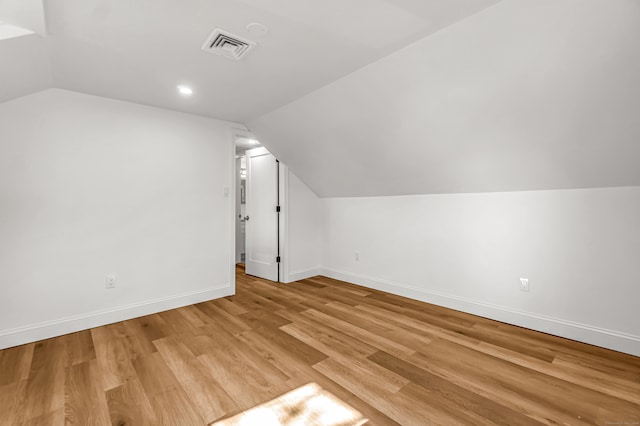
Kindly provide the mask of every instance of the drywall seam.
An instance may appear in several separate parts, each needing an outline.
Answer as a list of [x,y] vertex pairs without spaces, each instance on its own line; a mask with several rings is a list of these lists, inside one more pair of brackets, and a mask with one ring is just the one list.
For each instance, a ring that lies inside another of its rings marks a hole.
[[164,311],[228,296],[233,294],[233,289],[229,282],[221,286],[209,288],[151,300],[88,313],[30,325],[17,328],[0,331],[0,350],[19,345],[75,332]]
[[321,268],[320,274],[332,278],[401,296],[464,312],[558,336],[630,354],[640,357],[640,336],[625,333],[584,324],[487,303],[440,292],[435,292],[403,284],[336,270],[329,268]]

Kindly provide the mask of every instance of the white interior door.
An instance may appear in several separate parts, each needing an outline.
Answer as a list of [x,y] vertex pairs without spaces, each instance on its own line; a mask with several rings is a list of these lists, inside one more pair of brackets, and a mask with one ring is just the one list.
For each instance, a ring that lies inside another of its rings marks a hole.
[[246,239],[246,257],[245,262],[247,274],[274,281],[278,281],[278,264],[276,260],[278,252],[278,217],[276,211],[277,201],[277,165],[275,157],[264,148],[256,148],[246,152],[247,173],[246,184],[246,215],[245,219]]

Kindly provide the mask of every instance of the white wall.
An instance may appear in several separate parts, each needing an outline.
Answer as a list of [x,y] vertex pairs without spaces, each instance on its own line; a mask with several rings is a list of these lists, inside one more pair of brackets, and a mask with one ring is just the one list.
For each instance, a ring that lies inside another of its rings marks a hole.
[[292,172],[285,166],[281,165],[283,180],[286,194],[283,212],[288,220],[280,222],[282,226],[287,226],[283,248],[283,267],[284,271],[283,282],[290,282],[314,276],[320,274],[323,223],[322,212],[322,200],[312,191]]
[[[332,198],[323,200],[325,231],[323,250],[323,266],[325,275],[479,315],[626,352],[640,355],[640,323],[638,319],[638,303],[640,296],[640,187],[598,189],[354,198]],[[531,291],[527,293],[519,290],[520,277],[530,278]],[[353,259],[356,251],[360,252],[360,262]]]
[[[0,104],[0,348],[233,293],[232,258],[232,198],[224,198],[224,187],[232,187],[232,132],[230,123],[55,89]],[[105,290],[105,274],[116,273],[118,280],[116,289]]]
[[15,98],[50,88],[52,84],[51,66],[45,40],[34,34],[0,40],[0,103]]
[[46,36],[46,27],[44,7],[44,0],[0,0],[0,20],[5,22],[25,28],[34,32],[41,36]]
[[375,196],[465,192],[480,192],[579,188],[640,185],[640,83],[640,3],[636,0],[505,0],[338,80],[291,103],[247,123],[255,134],[274,154],[293,169],[306,184],[322,197]]

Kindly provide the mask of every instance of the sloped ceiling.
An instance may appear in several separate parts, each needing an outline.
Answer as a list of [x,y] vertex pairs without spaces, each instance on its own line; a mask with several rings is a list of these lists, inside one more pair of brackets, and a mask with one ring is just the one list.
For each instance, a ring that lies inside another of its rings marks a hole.
[[247,124],[254,134],[320,196],[329,197],[547,189],[640,185],[640,2],[636,0],[507,0],[411,45]]
[[[394,51],[403,46],[494,4],[499,0],[349,0],[169,0],[160,2],[156,0],[45,0],[54,83],[55,87],[233,121],[242,122],[266,113]],[[220,28],[259,43],[242,61],[237,62],[199,50],[214,28]],[[261,38],[247,32],[247,25],[256,21],[267,26],[269,32]],[[190,85],[195,94],[187,99],[176,95],[177,84]]]
[[[152,0],[0,0],[0,19],[31,27],[38,34],[0,41],[0,102],[55,86],[56,87],[248,124],[259,139],[320,196],[352,196],[546,189],[640,185],[640,0],[351,0],[170,0],[159,2]],[[216,26],[255,40],[260,45],[239,63],[199,50],[204,40]],[[256,38],[247,33],[246,24],[258,21],[270,28],[264,37]],[[177,84],[190,84],[196,93],[188,99],[175,94]]]
[[29,30],[41,36],[46,35],[46,27],[44,5],[43,0],[0,0],[0,21],[12,24]]
[[[45,22],[43,4],[41,0],[0,0],[0,103],[15,98],[43,90],[52,87],[52,73],[46,41],[41,37],[45,32]],[[17,32],[22,32],[18,37]]]

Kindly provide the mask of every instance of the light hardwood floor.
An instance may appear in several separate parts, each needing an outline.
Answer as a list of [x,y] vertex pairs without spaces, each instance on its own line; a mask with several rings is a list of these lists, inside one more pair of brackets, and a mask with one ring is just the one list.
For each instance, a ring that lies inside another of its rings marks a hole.
[[191,306],[0,351],[0,425],[109,425],[202,425],[239,412],[313,381],[364,414],[372,425],[421,425],[438,424],[491,425],[564,424],[640,425],[640,358],[559,338],[322,277],[286,285],[267,282],[244,275],[239,268],[236,296]]

